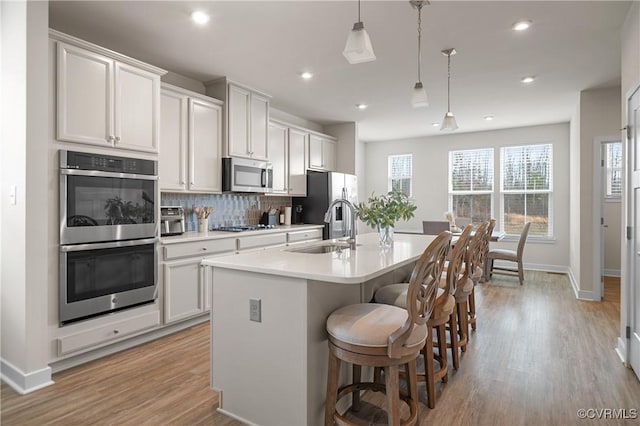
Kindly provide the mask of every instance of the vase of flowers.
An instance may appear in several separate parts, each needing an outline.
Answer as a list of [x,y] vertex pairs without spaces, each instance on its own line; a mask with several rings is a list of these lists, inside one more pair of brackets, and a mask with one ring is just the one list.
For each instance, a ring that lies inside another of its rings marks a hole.
[[400,220],[407,220],[414,217],[414,213],[417,207],[409,198],[406,194],[398,190],[393,190],[384,195],[377,196],[373,194],[368,198],[367,202],[360,202],[355,207],[357,217],[368,225],[378,230],[380,240],[379,240],[381,248],[387,248],[393,246],[393,240],[395,223]]

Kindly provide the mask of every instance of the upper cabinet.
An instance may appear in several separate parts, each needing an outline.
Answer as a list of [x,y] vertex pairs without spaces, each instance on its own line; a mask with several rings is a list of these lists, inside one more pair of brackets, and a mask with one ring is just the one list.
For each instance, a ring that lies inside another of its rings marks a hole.
[[57,63],[56,75],[57,93],[57,118],[56,139],[63,141],[74,142],[154,153],[158,151],[160,102],[160,77],[165,71],[73,37],[51,30],[50,37],[56,41]]
[[269,160],[273,167],[273,194],[282,194],[292,196],[306,196],[306,188],[307,149],[309,131],[291,126],[281,122],[271,121],[269,128]]
[[268,160],[269,107],[269,97],[261,92],[241,86],[224,78],[207,83],[207,94],[225,102],[225,131],[226,139],[223,151],[226,156],[231,156],[262,160]]
[[334,171],[336,162],[336,141],[332,138],[323,135],[311,133],[309,137],[309,161],[308,168],[323,171]]
[[221,192],[221,145],[222,123],[222,102],[163,83],[162,90],[160,150],[159,157],[159,185],[161,190],[174,191],[204,192],[209,193]]

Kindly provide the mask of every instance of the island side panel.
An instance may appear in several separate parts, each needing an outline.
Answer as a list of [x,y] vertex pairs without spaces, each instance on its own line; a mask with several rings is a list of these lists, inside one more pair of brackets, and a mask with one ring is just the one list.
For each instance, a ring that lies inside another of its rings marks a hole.
[[[213,267],[212,312],[212,350],[211,359],[212,387],[221,391],[221,410],[238,418],[258,425],[301,425],[307,423],[307,354],[306,350],[307,334],[306,314],[307,310],[307,291],[306,280],[294,278]],[[261,299],[261,322],[249,321],[250,299]]]
[[[326,394],[326,384],[328,368],[328,339],[326,329],[326,320],[332,312],[346,305],[361,303],[361,284],[342,284],[310,280],[307,286],[308,290],[307,294],[308,344],[307,360],[309,366],[307,387],[308,395],[308,416],[305,425],[323,425]],[[341,384],[347,383],[351,378],[351,366],[344,362],[341,369]],[[350,404],[350,398],[344,397],[337,409],[343,413]]]

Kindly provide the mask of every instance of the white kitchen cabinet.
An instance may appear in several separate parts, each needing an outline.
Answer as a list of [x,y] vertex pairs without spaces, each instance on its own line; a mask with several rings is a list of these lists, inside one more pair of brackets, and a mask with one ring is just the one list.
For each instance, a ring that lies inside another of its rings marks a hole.
[[249,158],[257,160],[268,160],[269,108],[269,97],[266,95],[223,78],[207,84],[207,94],[225,102],[225,130],[226,140],[224,144],[224,155],[231,156]]
[[311,133],[309,139],[309,163],[308,167],[312,169],[326,171],[335,171],[336,153],[335,141],[325,136]]
[[56,136],[58,140],[156,153],[158,149],[158,130],[160,95],[160,76],[164,71],[61,33],[53,32],[54,37],[57,41],[57,121]]
[[166,324],[185,319],[205,312],[204,302],[205,296],[204,283],[204,269],[200,264],[202,258],[193,258],[191,259],[173,261],[164,263],[164,321]]
[[292,196],[306,196],[306,172],[307,164],[306,157],[307,143],[309,132],[304,130],[289,126],[283,123],[273,121],[270,123],[269,140],[269,160],[273,166],[273,194],[284,194]]
[[306,168],[307,162],[307,149],[309,133],[303,130],[294,128],[289,128],[288,133],[288,181],[289,183],[288,192],[290,196],[307,196]]
[[215,193],[221,191],[221,149],[222,107],[219,101],[165,84],[163,84],[162,94],[160,151],[159,156],[159,184],[161,190]]
[[272,194],[289,194],[288,157],[288,127],[271,121],[269,128],[268,155],[269,160],[273,167],[273,181]]

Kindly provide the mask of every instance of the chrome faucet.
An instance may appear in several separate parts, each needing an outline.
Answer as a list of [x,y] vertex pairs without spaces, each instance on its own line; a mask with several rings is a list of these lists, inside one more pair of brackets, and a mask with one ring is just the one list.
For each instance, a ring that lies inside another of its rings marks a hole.
[[349,227],[350,233],[349,239],[347,241],[349,244],[351,249],[355,251],[356,245],[356,219],[355,208],[353,204],[349,201],[345,199],[336,199],[331,203],[326,212],[324,218],[325,223],[331,223],[332,212],[335,205],[341,203],[347,206],[349,210],[350,219],[350,223]]

